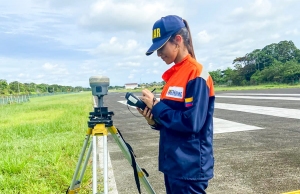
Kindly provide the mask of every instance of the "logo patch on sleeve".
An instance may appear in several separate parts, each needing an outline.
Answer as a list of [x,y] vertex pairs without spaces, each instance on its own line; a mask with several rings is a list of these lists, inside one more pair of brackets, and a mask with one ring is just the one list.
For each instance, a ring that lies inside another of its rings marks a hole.
[[173,86],[171,87],[169,87],[166,95],[167,97],[171,97],[181,99],[183,98],[183,87],[179,87]]
[[193,106],[193,97],[189,97],[191,98],[185,98],[185,107],[189,107]]

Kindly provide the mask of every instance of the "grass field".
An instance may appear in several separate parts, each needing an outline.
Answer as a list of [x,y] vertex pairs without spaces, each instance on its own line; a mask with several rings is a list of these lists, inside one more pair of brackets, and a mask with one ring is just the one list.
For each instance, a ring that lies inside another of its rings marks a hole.
[[[11,193],[31,194],[36,193],[64,193],[70,184],[86,133],[89,112],[93,110],[91,92],[83,92],[85,93],[59,95],[46,97],[34,98],[29,102],[21,104],[16,104],[0,106],[0,189],[0,193],[10,194]],[[91,165],[88,165],[81,188],[81,193],[90,193],[91,187]]]

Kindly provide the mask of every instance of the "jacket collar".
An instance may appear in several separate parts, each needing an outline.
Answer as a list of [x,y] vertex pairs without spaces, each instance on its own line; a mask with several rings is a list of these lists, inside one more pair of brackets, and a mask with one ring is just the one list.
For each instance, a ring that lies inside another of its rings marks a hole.
[[183,64],[188,60],[190,60],[191,57],[189,53],[187,56],[183,58],[183,60],[176,64],[175,64],[170,68],[163,73],[162,78],[165,82],[169,82],[168,81],[173,74],[178,71]]

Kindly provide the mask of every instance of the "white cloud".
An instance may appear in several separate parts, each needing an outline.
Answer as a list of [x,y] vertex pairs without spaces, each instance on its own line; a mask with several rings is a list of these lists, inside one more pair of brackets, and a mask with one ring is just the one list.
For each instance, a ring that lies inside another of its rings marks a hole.
[[255,14],[256,16],[261,17],[271,15],[276,13],[276,8],[272,6],[272,3],[268,0],[255,0],[254,4],[250,7],[249,11]]
[[160,65],[158,62],[156,62],[152,64],[154,65],[152,66],[156,67]]
[[98,0],[90,6],[90,10],[84,15],[79,19],[79,24],[90,29],[105,31],[112,31],[116,30],[125,31],[144,31],[150,29],[155,21],[160,18],[157,17],[165,15],[171,12],[179,14],[182,13],[181,8],[179,7],[172,6],[172,3],[160,1],[145,1],[135,0],[129,1],[107,0]]
[[64,65],[53,64],[49,63],[45,63],[43,66],[43,69],[47,71],[49,72],[47,73],[58,75],[68,75],[69,73],[68,69],[64,67]]
[[213,38],[213,36],[208,34],[206,30],[204,30],[202,31],[197,34],[197,38],[200,43],[209,43]]
[[212,67],[214,67],[213,63],[209,63],[208,66],[208,71],[211,71],[215,69]]
[[102,43],[99,45],[94,49],[90,50],[90,53],[94,55],[101,55],[105,54],[114,55],[122,55],[130,53],[138,49],[138,45],[139,46],[136,40],[132,39],[130,39],[126,41],[119,41],[117,37],[111,37],[109,41],[107,42]]
[[123,63],[120,62],[116,64],[116,67],[136,67],[140,66],[140,63],[131,62],[127,62]]
[[240,15],[244,13],[245,13],[245,9],[242,7],[237,7],[239,8],[235,8],[232,13],[234,15]]
[[261,18],[262,17],[269,16],[275,14],[277,9],[272,5],[271,1],[267,0],[255,0],[254,2],[252,1],[247,5],[246,5],[243,7],[238,7],[233,10],[231,14],[232,16],[236,17],[253,16]]
[[299,33],[298,29],[292,29],[294,30],[289,30],[285,32],[285,34],[290,35],[299,35]]
[[35,77],[37,78],[42,78],[46,76],[44,75],[40,74]]
[[154,74],[160,74],[161,72],[156,69],[153,69],[152,72]]
[[58,66],[59,65],[55,64],[45,63],[43,66],[44,69],[47,70],[52,70]]
[[20,78],[29,77],[29,74],[20,73],[18,76]]
[[129,79],[133,79],[134,78],[134,74],[130,74],[128,77]]
[[162,72],[157,69],[151,68],[152,69],[148,69],[144,72],[149,75],[150,74],[151,75],[158,74],[162,74]]
[[274,34],[273,35],[272,33],[271,38],[276,39],[280,38],[280,35],[277,33]]

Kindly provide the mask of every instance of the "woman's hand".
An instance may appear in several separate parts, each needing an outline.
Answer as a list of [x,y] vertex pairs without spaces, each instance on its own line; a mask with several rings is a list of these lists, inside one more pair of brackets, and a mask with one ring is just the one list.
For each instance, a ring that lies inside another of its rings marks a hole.
[[146,106],[144,110],[143,110],[139,108],[137,108],[138,112],[144,116],[147,121],[149,125],[155,125],[155,121],[151,118],[153,118],[153,115],[151,113],[151,109],[150,109],[147,107]]
[[141,98],[142,101],[146,104],[148,108],[152,109],[154,105],[158,103],[158,102],[154,96],[154,94],[150,91],[148,89],[144,89],[143,91],[142,89],[142,94],[143,96]]

